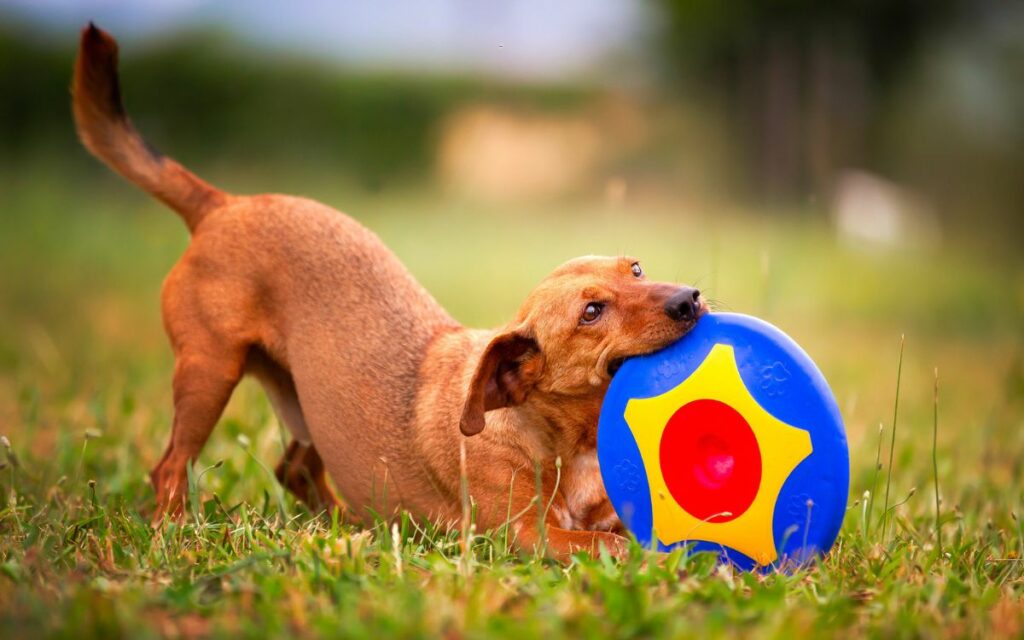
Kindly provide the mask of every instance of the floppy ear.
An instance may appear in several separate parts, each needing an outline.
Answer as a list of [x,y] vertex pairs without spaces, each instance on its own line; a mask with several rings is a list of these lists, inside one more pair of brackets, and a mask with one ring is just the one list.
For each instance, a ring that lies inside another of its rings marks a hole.
[[543,363],[538,344],[533,338],[520,331],[511,331],[495,336],[484,350],[470,383],[466,401],[460,423],[460,429],[465,436],[472,436],[483,430],[485,424],[484,415],[487,411],[519,404],[524,401],[539,377]]

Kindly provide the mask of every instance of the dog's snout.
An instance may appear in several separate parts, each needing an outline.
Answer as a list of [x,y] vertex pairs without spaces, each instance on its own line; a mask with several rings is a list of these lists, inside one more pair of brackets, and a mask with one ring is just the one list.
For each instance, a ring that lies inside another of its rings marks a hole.
[[674,294],[667,301],[664,308],[667,315],[674,321],[691,321],[696,318],[701,306],[700,297],[700,291],[694,288],[688,287],[682,287]]

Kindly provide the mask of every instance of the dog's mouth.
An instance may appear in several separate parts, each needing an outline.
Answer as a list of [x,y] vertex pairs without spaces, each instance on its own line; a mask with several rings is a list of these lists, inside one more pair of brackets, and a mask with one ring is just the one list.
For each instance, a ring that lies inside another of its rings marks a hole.
[[607,370],[609,377],[614,377],[625,361],[625,357],[620,357],[611,360],[608,365]]
[[613,378],[622,366],[627,358],[643,355],[656,351],[667,346],[673,342],[680,339],[694,329],[699,320],[710,312],[708,305],[704,302],[698,310],[695,318],[687,325],[682,333],[674,337],[659,347],[646,351],[634,353],[627,356],[623,356],[611,359],[607,366],[607,371],[609,378]]

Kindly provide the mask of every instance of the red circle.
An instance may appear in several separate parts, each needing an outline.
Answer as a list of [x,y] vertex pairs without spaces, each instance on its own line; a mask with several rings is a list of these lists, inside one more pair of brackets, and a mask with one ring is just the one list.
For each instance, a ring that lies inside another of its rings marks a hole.
[[[700,399],[681,406],[669,420],[662,435],[659,454],[662,473],[671,495],[682,508],[696,518],[710,522],[726,522],[737,518],[747,510],[755,498],[761,482],[762,460],[756,437],[744,417],[732,407],[718,400]],[[725,512],[731,515],[716,515]]]

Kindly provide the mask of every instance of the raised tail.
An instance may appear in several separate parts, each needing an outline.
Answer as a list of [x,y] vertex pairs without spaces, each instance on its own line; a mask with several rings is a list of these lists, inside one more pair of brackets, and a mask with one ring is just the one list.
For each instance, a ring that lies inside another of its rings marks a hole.
[[226,201],[227,195],[198,177],[173,160],[163,156],[144,141],[129,121],[122,102],[118,74],[118,46],[114,38],[90,23],[82,32],[72,87],[74,117],[80,140],[91,153],[124,177],[166,204],[180,214],[192,232],[209,212]]

